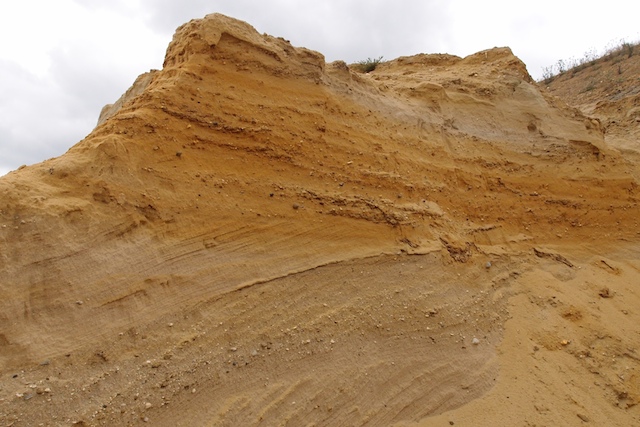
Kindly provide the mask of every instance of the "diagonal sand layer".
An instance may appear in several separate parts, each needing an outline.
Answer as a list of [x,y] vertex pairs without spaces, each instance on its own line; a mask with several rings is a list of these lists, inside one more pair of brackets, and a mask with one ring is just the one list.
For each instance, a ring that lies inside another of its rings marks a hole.
[[62,156],[9,174],[0,180],[0,415],[10,425],[139,425],[402,425],[606,425],[638,424],[638,290],[638,165],[608,144],[602,124],[540,89],[508,47],[492,49],[463,58],[447,55],[419,55],[388,61],[369,74],[360,74],[341,62],[326,64],[322,55],[256,31],[247,24],[216,14],[181,26],[168,47],[163,69],[144,74],[115,105],[105,108],[96,129]]

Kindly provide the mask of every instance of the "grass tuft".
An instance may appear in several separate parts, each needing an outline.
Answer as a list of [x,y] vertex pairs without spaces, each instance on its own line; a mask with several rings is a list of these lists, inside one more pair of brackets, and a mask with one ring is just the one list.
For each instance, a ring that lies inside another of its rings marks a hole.
[[360,71],[364,73],[367,73],[372,71],[376,69],[378,65],[384,62],[383,60],[383,56],[378,57],[380,58],[371,59],[373,58],[368,58],[365,60],[360,61],[356,63],[356,68]]

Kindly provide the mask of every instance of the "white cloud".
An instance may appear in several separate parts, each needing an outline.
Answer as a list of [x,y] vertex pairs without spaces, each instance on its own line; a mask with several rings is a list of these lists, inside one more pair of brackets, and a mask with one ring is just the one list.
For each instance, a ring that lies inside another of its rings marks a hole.
[[188,0],[178,2],[171,0],[141,0],[142,8],[150,11],[148,25],[160,33],[172,32],[179,25],[191,19],[203,17],[207,14],[217,12],[248,22],[259,31],[290,40],[292,44],[320,51],[329,61],[340,59],[350,62],[369,56],[384,56],[389,59],[399,56],[444,49],[446,45],[446,24],[448,20],[448,0],[406,0],[395,5],[387,0],[354,0],[311,2],[288,0],[275,0],[258,3],[250,0],[216,1]]
[[118,9],[89,9],[80,4],[68,1],[43,2],[43,9],[26,8],[25,3],[16,2],[16,6],[8,13],[0,9],[1,38],[14,41],[5,45],[9,48],[0,50],[0,171],[12,170],[23,164],[32,164],[63,153],[92,130],[103,105],[114,101],[125,91],[138,75],[152,67],[161,68],[165,49],[171,37],[163,37],[152,30],[140,25],[140,19],[135,16],[117,13]]

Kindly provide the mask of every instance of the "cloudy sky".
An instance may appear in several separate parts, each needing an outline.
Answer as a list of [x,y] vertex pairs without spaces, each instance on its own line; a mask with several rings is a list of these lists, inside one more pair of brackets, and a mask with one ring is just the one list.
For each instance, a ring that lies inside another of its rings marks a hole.
[[247,21],[260,32],[287,38],[292,44],[320,51],[330,61],[340,59],[353,62],[370,57],[392,58],[420,53],[448,53],[463,56],[495,46],[508,46],[526,63],[531,76],[539,79],[543,67],[595,50],[599,53],[623,40],[640,41],[638,22],[640,2],[631,0],[579,1],[540,0],[526,3],[498,0],[325,0],[321,1],[283,0],[15,0],[0,3],[0,174],[62,154],[92,130],[103,105],[114,102],[131,84],[139,74],[162,66],[165,51],[175,29],[184,22],[216,11]]

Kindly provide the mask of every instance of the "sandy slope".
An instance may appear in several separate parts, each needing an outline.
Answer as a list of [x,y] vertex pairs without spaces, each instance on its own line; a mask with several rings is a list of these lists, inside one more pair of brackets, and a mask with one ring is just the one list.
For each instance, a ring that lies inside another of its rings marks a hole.
[[493,425],[632,425],[640,423],[639,326],[638,166],[607,145],[601,124],[540,90],[508,48],[492,49],[463,59],[446,55],[421,55],[389,61],[367,76],[353,72],[342,62],[326,64],[322,55],[257,32],[248,25],[217,14],[181,26],[168,50],[163,69],[146,75],[111,108],[106,108],[95,131],[61,157],[11,173],[0,179],[0,417],[8,425],[127,425],[148,422],[154,425]]
[[[625,160],[637,165],[640,161],[640,88],[638,76],[640,75],[640,45],[628,45],[621,46],[598,59],[569,70],[545,83],[545,89],[579,108],[585,113],[600,120],[605,131],[605,139],[608,145],[620,151]],[[640,178],[635,167],[636,179]]]

